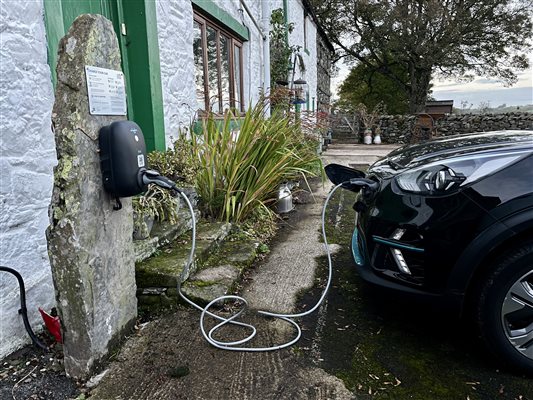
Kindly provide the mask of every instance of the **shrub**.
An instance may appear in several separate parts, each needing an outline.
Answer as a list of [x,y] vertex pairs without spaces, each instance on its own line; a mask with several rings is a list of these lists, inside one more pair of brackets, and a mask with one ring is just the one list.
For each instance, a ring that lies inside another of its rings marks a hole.
[[154,151],[148,154],[148,161],[150,168],[157,170],[163,175],[176,182],[182,181],[190,185],[194,184],[196,172],[198,171],[199,165],[195,156],[193,147],[191,141],[187,139],[185,135],[180,133],[177,140],[173,142],[173,146],[165,151]]
[[235,118],[233,114],[227,113],[223,121],[218,123],[210,114],[204,121],[203,132],[192,140],[201,167],[196,177],[196,186],[206,212],[212,217],[222,220],[240,222],[247,218],[259,207],[266,209],[277,200],[279,184],[284,181],[294,179],[306,174],[314,177],[321,168],[321,162],[314,149],[306,142],[300,128],[281,115],[275,114],[270,118],[264,118],[265,103],[261,103],[248,110],[241,122],[239,132],[232,131],[231,123]]

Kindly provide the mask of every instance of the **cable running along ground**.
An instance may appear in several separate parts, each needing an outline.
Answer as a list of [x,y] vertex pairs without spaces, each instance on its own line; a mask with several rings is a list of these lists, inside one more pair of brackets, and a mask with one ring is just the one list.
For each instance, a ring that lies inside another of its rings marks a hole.
[[[294,319],[308,315],[312,313],[318,308],[325,298],[329,289],[331,283],[333,270],[332,265],[331,253],[327,240],[325,228],[325,215],[328,203],[335,192],[343,184],[339,184],[333,188],[327,197],[323,207],[321,220],[322,224],[322,233],[328,261],[328,277],[326,285],[317,303],[310,309],[302,313],[288,314],[275,313],[261,310],[257,311],[258,314],[283,320],[292,325],[296,330],[296,335],[291,340],[276,346],[264,347],[242,347],[241,345],[249,342],[256,336],[257,330],[254,326],[237,320],[248,308],[248,303],[244,298],[234,295],[227,295],[216,298],[204,307],[197,304],[188,298],[181,290],[181,284],[184,278],[188,276],[191,266],[194,260],[196,241],[196,221],[193,208],[187,196],[175,185],[172,188],[179,193],[186,203],[191,214],[192,220],[192,245],[188,260],[178,281],[177,289],[180,296],[188,303],[200,311],[201,311],[200,322],[200,328],[204,337],[208,343],[220,349],[231,351],[256,352],[262,352],[282,349],[290,346],[296,343],[301,337],[301,329]],[[232,341],[222,341],[214,338],[215,333],[227,324],[239,326],[249,330],[251,333],[243,339]],[[226,318],[209,311],[216,303],[225,301],[232,300],[243,302],[243,306],[238,312]],[[221,321],[208,331],[205,326],[207,316]]]

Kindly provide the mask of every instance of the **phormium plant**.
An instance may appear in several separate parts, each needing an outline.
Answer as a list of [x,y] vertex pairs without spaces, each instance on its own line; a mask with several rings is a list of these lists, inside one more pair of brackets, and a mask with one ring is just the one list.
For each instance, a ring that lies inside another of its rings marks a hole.
[[260,102],[254,107],[249,109],[242,120],[238,132],[231,129],[231,121],[235,119],[234,115],[228,111],[223,121],[216,121],[211,114],[204,120],[203,133],[193,137],[195,152],[201,165],[196,177],[196,186],[206,213],[217,219],[236,222],[242,222],[259,207],[266,209],[276,201],[279,185],[284,181],[307,175],[316,176],[321,169],[321,162],[314,147],[304,140],[304,135],[298,126],[282,115],[274,113],[269,119],[264,117],[265,102]]

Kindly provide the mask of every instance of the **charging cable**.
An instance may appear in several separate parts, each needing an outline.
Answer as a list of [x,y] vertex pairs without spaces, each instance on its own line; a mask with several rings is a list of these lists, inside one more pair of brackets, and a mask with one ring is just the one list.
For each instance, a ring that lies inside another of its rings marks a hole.
[[[195,214],[191,203],[188,198],[175,184],[167,178],[160,176],[158,172],[150,170],[143,177],[144,184],[153,183],[165,188],[175,190],[185,201],[189,209],[192,220],[192,239],[191,248],[187,262],[178,281],[177,290],[181,298],[201,312],[200,321],[200,329],[206,341],[216,348],[230,351],[261,352],[283,349],[296,343],[301,337],[302,332],[300,327],[294,319],[306,316],[314,312],[324,300],[331,284],[333,270],[331,254],[327,240],[325,228],[325,215],[328,203],[336,190],[343,186],[346,182],[336,185],[328,195],[324,204],[321,218],[323,239],[328,261],[328,277],[326,285],[317,303],[310,309],[304,312],[291,314],[276,313],[262,310],[257,311],[258,314],[283,320],[292,325],[296,331],[296,335],[288,341],[279,345],[266,347],[242,347],[242,345],[252,340],[257,335],[257,329],[252,325],[236,320],[248,309],[248,303],[243,297],[235,295],[225,295],[216,298],[203,307],[190,300],[181,290],[181,283],[189,274],[194,258],[196,246],[196,223]],[[229,323],[249,330],[250,334],[242,339],[233,341],[224,341],[213,338],[216,332]],[[221,316],[209,311],[215,304],[227,300],[242,301],[243,305],[239,311],[228,317]],[[221,321],[208,331],[206,329],[206,315]]]

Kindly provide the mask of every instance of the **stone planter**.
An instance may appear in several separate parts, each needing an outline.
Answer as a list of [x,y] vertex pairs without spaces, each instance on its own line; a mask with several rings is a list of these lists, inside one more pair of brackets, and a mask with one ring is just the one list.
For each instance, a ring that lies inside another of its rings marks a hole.
[[[187,197],[191,203],[192,207],[195,209],[197,208],[198,198],[198,196],[195,188],[190,186],[185,186],[187,187],[180,187],[180,189]],[[185,202],[181,196],[179,196],[179,200],[181,205],[187,210],[187,206]]]

